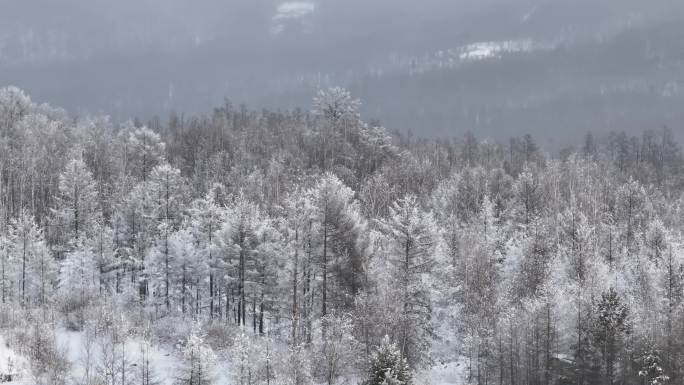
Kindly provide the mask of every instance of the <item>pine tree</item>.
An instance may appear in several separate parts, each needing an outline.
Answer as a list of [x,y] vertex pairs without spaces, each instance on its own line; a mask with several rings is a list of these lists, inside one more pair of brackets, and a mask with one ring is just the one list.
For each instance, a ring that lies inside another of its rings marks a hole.
[[629,314],[629,310],[625,304],[623,304],[615,289],[611,288],[602,294],[600,300],[596,303],[595,308],[594,345],[601,353],[603,359],[606,377],[611,385],[613,384],[615,377],[615,364],[624,334],[628,332],[629,327],[627,318]]
[[380,346],[374,354],[371,363],[368,380],[363,385],[413,385],[411,372],[408,364],[395,344],[391,343],[389,337],[385,336]]
[[651,351],[644,354],[642,358],[643,365],[638,374],[646,380],[646,384],[651,385],[661,385],[669,383],[669,376],[665,375],[662,366],[659,351]]

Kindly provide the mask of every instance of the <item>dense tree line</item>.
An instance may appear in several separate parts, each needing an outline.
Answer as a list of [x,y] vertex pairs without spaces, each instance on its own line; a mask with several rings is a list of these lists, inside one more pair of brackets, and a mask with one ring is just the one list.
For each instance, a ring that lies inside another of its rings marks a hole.
[[58,324],[84,333],[100,360],[87,375],[87,384],[155,383],[147,361],[133,365],[126,357],[126,339],[181,341],[184,363],[179,383],[210,384],[211,365],[222,358],[213,352],[226,351],[240,384],[323,382],[332,385],[344,377],[375,383],[411,384],[411,375],[440,362],[462,360],[467,382],[481,384],[654,384],[682,381],[684,344],[684,222],[684,157],[669,128],[645,131],[640,138],[618,133],[596,138],[589,133],[579,145],[554,154],[544,153],[529,134],[500,144],[468,134],[461,138],[425,139],[402,134],[359,119],[358,102],[343,89],[322,90],[314,99],[312,112],[254,111],[227,103],[206,115],[129,122],[117,127],[104,117],[72,119],[62,110],[35,104],[17,88],[0,89],[0,244],[3,326],[21,340],[45,346],[51,358],[35,357],[34,375],[63,384],[65,365],[51,335]]

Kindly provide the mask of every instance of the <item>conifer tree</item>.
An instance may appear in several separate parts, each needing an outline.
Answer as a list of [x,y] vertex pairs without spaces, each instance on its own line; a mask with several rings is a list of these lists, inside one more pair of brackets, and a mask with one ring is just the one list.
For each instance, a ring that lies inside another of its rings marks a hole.
[[430,345],[432,306],[432,301],[427,283],[434,264],[437,241],[432,216],[422,210],[414,196],[407,196],[395,202],[390,209],[390,217],[381,224],[389,245],[387,256],[393,267],[392,275],[396,284],[398,305],[400,309],[397,340],[402,357],[415,367],[429,363],[428,352]]
[[59,237],[60,246],[67,246],[68,241],[91,237],[99,216],[97,190],[97,186],[84,161],[79,157],[68,162],[59,179],[59,191],[58,202],[53,213],[54,219],[53,230]]
[[408,364],[395,344],[391,343],[390,338],[386,335],[381,344],[373,356],[369,373],[369,379],[363,384],[368,385],[413,385],[412,376]]

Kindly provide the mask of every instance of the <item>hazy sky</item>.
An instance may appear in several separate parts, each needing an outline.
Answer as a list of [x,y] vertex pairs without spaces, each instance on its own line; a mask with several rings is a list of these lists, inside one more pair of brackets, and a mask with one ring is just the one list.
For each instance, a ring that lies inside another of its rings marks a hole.
[[[589,95],[606,103],[605,110],[592,111],[590,116],[576,118],[578,129],[615,125],[621,109],[630,110],[632,105],[620,105],[626,91],[632,104],[650,87],[677,99],[681,80],[675,76],[682,60],[684,8],[678,0],[601,0],[325,0],[277,1],[269,0],[0,0],[0,85],[14,84],[27,90],[34,99],[65,107],[73,113],[105,113],[116,117],[165,115],[172,109],[189,112],[206,111],[226,98],[255,107],[306,108],[315,88],[338,84],[349,87],[364,100],[364,113],[405,129],[435,134],[479,129],[488,134],[506,130],[505,121],[519,127],[554,124],[538,112],[549,106],[570,105]],[[576,105],[567,111],[567,121],[558,122],[558,130],[572,130]],[[650,109],[644,114],[654,121],[663,111]],[[670,123],[666,118],[653,125]]]

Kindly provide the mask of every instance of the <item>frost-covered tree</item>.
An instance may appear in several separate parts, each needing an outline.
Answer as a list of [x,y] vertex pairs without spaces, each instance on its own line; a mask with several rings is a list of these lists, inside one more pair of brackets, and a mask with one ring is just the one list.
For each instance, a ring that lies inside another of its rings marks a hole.
[[615,379],[615,365],[624,335],[629,329],[628,318],[629,310],[619,297],[615,289],[611,288],[606,292],[602,294],[600,299],[595,306],[595,320],[593,341],[595,346],[602,356],[605,373],[608,383],[613,384]]
[[432,300],[429,287],[430,274],[435,264],[435,255],[437,244],[434,220],[430,214],[423,211],[414,196],[406,196],[393,204],[390,208],[389,218],[381,224],[388,243],[387,256],[393,267],[392,275],[396,286],[397,305],[400,315],[396,338],[401,354],[413,366],[420,366],[429,363],[430,338],[432,330],[431,320],[432,312]]
[[8,236],[4,235],[0,235],[0,271],[1,299],[3,304],[4,304],[11,299],[12,287],[13,266],[12,251],[12,244]]
[[294,347],[304,341],[311,342],[314,316],[314,291],[315,285],[317,253],[317,235],[320,231],[318,221],[315,220],[317,209],[315,205],[316,198],[313,190],[302,191],[298,190],[285,199],[284,208],[284,217],[281,223],[281,231],[285,248],[284,251],[288,257],[285,263],[285,268],[289,274],[288,291],[290,295],[289,303],[291,311],[291,343]]
[[250,385],[258,383],[258,377],[257,373],[258,369],[258,365],[256,361],[256,349],[252,338],[244,333],[240,333],[235,339],[233,343],[232,352],[235,382],[240,385]]
[[670,378],[664,372],[661,362],[659,351],[652,351],[644,354],[642,359],[643,363],[641,370],[639,370],[639,376],[645,379],[646,383],[649,385],[660,385],[669,383]]
[[189,310],[194,317],[200,314],[204,291],[205,281],[208,270],[207,262],[201,258],[195,247],[195,238],[188,229],[183,228],[169,236],[169,255],[157,254],[159,258],[151,258],[150,261],[154,266],[147,269],[154,272],[156,268],[161,268],[161,273],[157,275],[157,282],[162,285],[166,283],[165,266],[167,260],[170,267],[169,288],[175,288],[172,292],[180,311],[184,314]]
[[[361,216],[358,204],[353,198],[355,193],[338,178],[332,174],[326,173],[319,181],[318,185],[312,193],[316,210],[314,218],[318,225],[319,233],[317,237],[320,256],[319,264],[321,269],[321,317],[325,317],[329,312],[329,303],[332,302],[333,307],[340,310],[350,306],[350,302],[363,286],[363,271],[365,252],[362,234],[366,225],[364,220]],[[335,275],[336,281],[330,282],[330,275]]]
[[8,254],[5,260],[5,277],[17,283],[16,292],[21,305],[27,305],[31,302],[45,303],[50,293],[55,271],[53,261],[50,255],[41,230],[27,211],[23,210],[18,218],[12,221],[8,240],[5,251],[11,255],[11,261]]
[[124,154],[125,172],[133,176],[139,180],[146,181],[149,175],[154,168],[164,160],[165,144],[161,139],[159,134],[144,126],[140,127],[136,127],[129,121],[121,134],[125,136]]
[[93,300],[98,292],[99,278],[99,270],[97,265],[96,256],[91,247],[83,242],[79,242],[73,245],[73,250],[67,253],[60,266],[58,280],[58,292],[64,313],[68,318],[70,326],[78,329],[82,328],[85,322],[85,307],[89,305]]
[[0,127],[3,136],[7,136],[9,130],[13,128],[15,123],[30,111],[32,107],[31,99],[20,89],[11,85],[10,87],[6,87],[0,88]]
[[310,385],[314,383],[311,371],[311,367],[312,363],[310,358],[308,352],[302,344],[297,346],[293,346],[287,349],[282,358],[281,367],[279,371],[279,376],[285,385]]
[[52,302],[54,295],[54,290],[58,272],[58,264],[51,254],[41,233],[31,242],[31,257],[29,261],[29,274],[32,278],[30,284],[31,301],[37,306],[42,307]]
[[179,383],[190,385],[207,385],[212,383],[213,374],[213,370],[216,363],[216,356],[212,348],[206,342],[206,334],[203,332],[200,324],[195,322],[190,333],[182,348],[184,363],[179,375]]
[[339,154],[347,142],[348,138],[352,131],[358,124],[358,109],[360,105],[360,100],[352,98],[350,93],[346,90],[338,87],[334,87],[326,90],[320,90],[313,101],[313,113],[322,118],[322,124],[317,133],[317,143],[320,147],[320,160],[321,169],[328,171],[335,165],[337,158],[344,154]]
[[353,322],[350,315],[342,313],[342,314],[333,313],[328,315],[321,321],[326,323],[326,334],[316,343],[315,352],[320,361],[320,365],[317,366],[315,371],[317,375],[329,385],[335,385],[341,376],[347,374],[355,367],[359,360],[360,346],[353,333]]
[[373,356],[369,373],[369,377],[364,384],[367,385],[409,385],[413,384],[411,371],[407,362],[406,362],[397,346],[391,342],[389,337],[387,336],[383,339],[382,343]]
[[102,309],[97,328],[98,338],[98,349],[97,353],[98,359],[95,370],[95,372],[99,378],[103,379],[105,384],[110,385],[124,385],[133,382],[136,378],[136,372],[132,357],[133,353],[129,351],[129,342],[131,338],[131,325],[129,320],[124,313],[118,312],[116,308],[110,305],[106,305]]
[[30,334],[26,348],[28,358],[30,365],[30,375],[33,383],[51,385],[64,384],[70,376],[71,364],[67,357],[67,351],[57,343],[55,331],[49,323],[45,323],[34,320],[29,332]]
[[269,338],[260,338],[256,335],[249,335],[241,331],[235,338],[232,346],[230,350],[231,361],[233,369],[233,377],[236,384],[241,385],[249,385],[277,383],[279,379],[276,376],[271,348],[273,341]]
[[53,227],[55,232],[60,235],[60,244],[64,245],[71,240],[77,240],[81,237],[89,237],[93,235],[92,231],[95,227],[99,216],[98,207],[97,186],[84,161],[80,157],[69,161],[59,178],[59,196],[56,208],[53,212],[55,220]]
[[532,168],[525,167],[514,185],[514,191],[517,205],[518,217],[520,222],[525,225],[529,225],[533,221],[541,215],[547,202],[545,200],[546,193],[544,190],[545,187],[540,178],[539,172]]
[[[583,150],[545,151],[531,134],[504,141],[480,140],[473,134],[452,138],[424,138],[383,128],[378,122],[362,122],[358,103],[343,89],[324,90],[315,98],[313,112],[257,110],[225,104],[205,114],[130,122],[117,129],[104,117],[70,119],[64,111],[32,102],[23,92],[13,87],[0,89],[0,275],[2,286],[0,325],[4,342],[27,358],[31,324],[41,321],[61,340],[66,334],[50,325],[83,330],[85,353],[72,380],[106,385],[151,384],[155,349],[140,341],[144,334],[185,346],[191,321],[205,325],[204,343],[228,358],[227,366],[245,365],[238,383],[281,384],[340,383],[367,369],[385,334],[396,344],[394,355],[416,370],[432,363],[463,363],[465,380],[481,384],[536,385],[652,382],[664,373],[676,384],[684,377],[684,267],[681,237],[684,231],[684,160],[673,129],[646,130],[638,136],[620,132],[588,135]],[[407,382],[383,363],[377,373],[383,383]],[[38,370],[34,383],[66,380]],[[417,371],[415,382],[423,382],[422,370]]]
[[218,234],[218,242],[222,249],[226,271],[227,282],[226,293],[231,293],[226,303],[226,314],[230,313],[228,308],[232,302],[235,307],[236,323],[242,326],[246,325],[249,295],[255,281],[255,271],[256,251],[260,241],[257,231],[263,218],[261,212],[258,207],[243,196],[238,196],[232,204],[227,208],[226,220]]
[[[217,235],[225,218],[225,211],[220,198],[223,187],[219,185],[214,185],[211,191],[207,193],[205,197],[194,200],[190,206],[189,212],[190,228],[197,242],[200,256],[207,264],[209,268],[209,315],[212,319],[216,315],[222,316],[222,297],[228,294],[224,292],[225,286],[222,272],[226,269],[223,260]],[[165,295],[168,299],[168,289]],[[166,249],[166,240],[164,245]]]
[[[169,250],[169,237],[171,233],[179,229],[184,218],[185,198],[185,181],[181,176],[179,170],[166,164],[160,164],[153,169],[150,175],[149,181],[143,185],[148,189],[148,197],[152,200],[151,207],[152,212],[148,214],[154,217],[146,219],[153,222],[151,230],[156,234],[157,244],[156,252],[163,255],[161,263],[153,263],[154,268],[149,272],[163,275],[163,293],[157,293],[163,296],[167,311],[170,307],[170,286],[171,268]],[[142,249],[143,254],[147,253]]]

